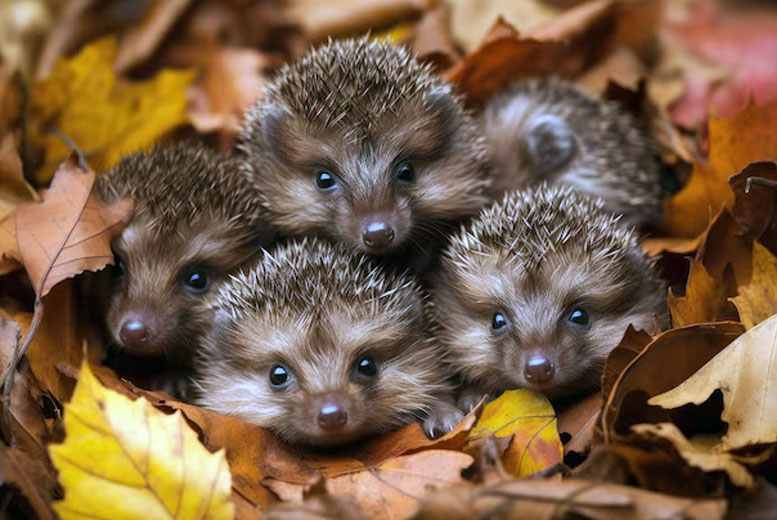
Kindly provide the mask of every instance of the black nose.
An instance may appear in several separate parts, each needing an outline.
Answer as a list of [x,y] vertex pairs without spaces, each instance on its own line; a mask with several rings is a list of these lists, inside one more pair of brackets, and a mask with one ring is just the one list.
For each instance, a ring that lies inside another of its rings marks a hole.
[[546,384],[552,380],[555,370],[552,362],[548,359],[542,356],[533,356],[528,360],[524,369],[525,376],[528,381],[534,384]]
[[327,396],[320,405],[317,421],[321,429],[329,431],[338,430],[344,427],[347,422],[348,417],[347,412],[341,401],[336,396]]
[[151,338],[151,333],[150,329],[140,317],[130,317],[125,320],[121,326],[119,335],[121,341],[126,347],[135,348],[140,348]]
[[394,230],[388,222],[380,220],[376,220],[368,223],[365,227],[363,233],[363,241],[367,247],[375,249],[385,249],[390,246],[394,239]]

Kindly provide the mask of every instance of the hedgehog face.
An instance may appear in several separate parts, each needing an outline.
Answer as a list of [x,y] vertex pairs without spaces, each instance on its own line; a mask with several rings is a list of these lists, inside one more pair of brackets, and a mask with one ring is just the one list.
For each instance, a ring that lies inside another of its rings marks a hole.
[[553,399],[596,388],[607,355],[617,345],[629,324],[650,330],[654,325],[658,297],[640,301],[645,279],[640,262],[627,260],[615,268],[560,257],[548,259],[535,269],[528,270],[502,257],[453,274],[449,291],[443,290],[439,305],[445,331],[445,340],[453,354],[454,362],[468,379],[480,382],[494,392],[520,387],[534,389]]
[[197,221],[179,227],[177,232],[161,234],[140,220],[133,221],[113,243],[117,264],[112,270],[113,280],[106,319],[108,329],[118,346],[133,354],[147,356],[164,356],[170,359],[182,360],[189,355],[207,322],[207,310],[203,304],[204,297],[224,280],[229,272],[235,270],[251,256],[255,246],[241,236],[235,236],[234,226],[225,221],[211,220],[207,224]]
[[214,329],[206,340],[207,362],[203,363],[198,381],[202,394],[199,402],[203,406],[273,430],[290,443],[320,446],[339,445],[373,433],[388,431],[412,421],[416,412],[429,408],[443,383],[432,368],[436,362],[420,340],[420,331],[409,329],[406,323],[386,322],[385,316],[356,314],[351,309],[316,309],[304,313],[284,312],[282,317],[258,313],[236,320],[226,312],[219,311]]

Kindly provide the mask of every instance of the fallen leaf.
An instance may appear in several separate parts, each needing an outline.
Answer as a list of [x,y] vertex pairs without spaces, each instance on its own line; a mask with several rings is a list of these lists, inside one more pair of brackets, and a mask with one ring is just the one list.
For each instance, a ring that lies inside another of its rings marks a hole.
[[230,473],[224,452],[210,453],[199,442],[179,411],[169,416],[156,410],[144,399],[131,400],[101,386],[85,362],[81,368],[78,382],[72,399],[65,407],[65,443],[50,446],[50,455],[59,471],[59,478],[65,489],[65,498],[53,506],[61,518],[90,518],[95,514],[116,519],[183,518],[232,519],[234,512],[230,497]]
[[38,199],[37,193],[24,179],[21,160],[16,150],[13,137],[9,134],[0,141],[0,220],[2,220],[13,212],[19,203]]
[[672,444],[682,458],[689,464],[706,472],[721,471],[725,472],[736,486],[749,488],[754,485],[755,480],[744,465],[742,465],[732,454],[716,452],[713,445],[703,439],[687,439],[679,429],[673,423],[661,423],[659,424],[640,424],[632,426],[632,430],[639,435],[659,437],[668,441]]
[[516,477],[525,477],[554,466],[561,463],[563,459],[563,448],[558,433],[555,413],[549,401],[543,395],[527,390],[522,389],[506,391],[498,398],[487,404],[479,420],[469,434],[468,445],[472,445],[489,436],[506,437],[513,436],[512,441],[502,460],[505,470]]
[[742,324],[730,322],[709,323],[668,330],[656,337],[621,372],[606,400],[602,415],[602,432],[606,443],[613,443],[618,436],[627,434],[631,425],[639,423],[669,422],[669,416],[659,408],[647,406],[655,404],[650,397],[660,394],[680,384],[743,333]]
[[721,441],[726,449],[735,449],[755,444],[770,443],[777,441],[777,422],[773,421],[777,414],[777,381],[771,376],[777,369],[777,314],[746,332],[711,359],[690,377],[675,387],[651,398],[648,404],[666,409],[673,409],[688,403],[701,404],[716,390],[720,389],[723,395],[724,409],[720,418],[730,426]]
[[730,299],[735,305],[746,330],[750,329],[777,312],[777,259],[761,244],[753,242],[753,260],[752,277],[749,283],[738,286],[738,295]]
[[609,396],[615,383],[625,369],[651,342],[654,338],[649,334],[643,330],[637,330],[630,324],[620,342],[612,352],[608,355],[603,372],[601,389],[602,388],[602,396]]
[[681,297],[676,296],[671,290],[668,295],[667,301],[674,327],[682,327],[698,323],[712,322],[716,320],[723,295],[723,288],[709,274],[702,263],[695,259],[690,259],[690,272],[685,290],[685,295]]
[[[9,484],[16,487],[23,493],[24,497],[37,518],[44,520],[53,520],[57,519],[51,505],[54,487],[56,481],[53,476],[46,471],[40,461],[30,457],[20,450],[7,447],[4,443],[0,443],[0,469],[2,473],[4,484]],[[7,494],[3,500],[9,500],[11,494]]]
[[561,435],[565,434],[569,435],[569,441],[564,443],[564,454],[575,453],[579,456],[587,455],[593,444],[594,432],[603,404],[603,397],[601,392],[597,392],[581,399],[557,411],[558,421],[558,430]]
[[665,204],[664,229],[672,236],[691,238],[704,231],[713,216],[723,207],[733,208],[734,196],[728,184],[728,178],[746,167],[750,162],[769,159],[777,157],[777,100],[760,106],[752,102],[740,113],[731,118],[711,117],[709,121],[709,156],[706,162],[696,163],[688,183]]
[[304,493],[303,503],[279,503],[268,509],[261,517],[265,520],[361,520],[365,518],[348,498],[340,498],[332,496],[326,489],[326,481],[321,478]]
[[30,143],[45,149],[45,161],[35,179],[42,184],[48,181],[58,164],[70,154],[70,146],[51,130],[55,130],[70,139],[81,149],[93,168],[102,171],[116,164],[121,157],[131,152],[148,147],[168,132],[186,121],[186,90],[194,80],[194,71],[163,70],[152,80],[131,83],[120,81],[115,75],[112,66],[116,53],[115,38],[105,38],[86,46],[72,59],[59,61],[48,78],[32,85],[30,96]]
[[446,70],[459,60],[460,55],[451,32],[451,6],[445,1],[432,10],[425,12],[421,19],[414,27],[411,46],[413,51],[421,61],[431,63],[436,71]]
[[507,480],[484,488],[452,488],[427,495],[414,519],[419,520],[468,520],[474,518],[498,518],[502,520],[542,520],[552,518],[584,518],[598,520],[649,520],[662,519],[711,520],[725,518],[726,500],[715,500],[677,497],[655,493],[630,486],[600,483],[578,479],[553,480],[541,479]]
[[735,196],[735,201],[733,211],[734,218],[742,227],[745,234],[755,240],[760,240],[772,250],[772,246],[777,247],[777,234],[774,229],[777,224],[777,212],[775,211],[777,199],[777,190],[773,187],[761,185],[756,182],[747,182],[751,178],[757,178],[777,182],[777,163],[770,161],[758,161],[749,164],[740,172],[729,178],[728,182]]
[[[326,488],[333,497],[349,497],[362,514],[372,519],[405,519],[416,511],[418,502],[427,491],[466,484],[460,473],[473,463],[473,458],[466,454],[453,451],[431,449],[414,454],[402,456],[388,460],[379,465],[330,477],[326,481]],[[264,482],[283,500],[301,502],[303,498],[302,487],[285,482],[269,479]]]
[[95,177],[94,172],[82,170],[78,165],[75,156],[70,156],[59,168],[50,188],[45,194],[42,204],[26,203],[19,206],[16,213],[16,235],[23,263],[39,298],[43,298],[57,283],[87,270],[95,271],[103,268],[114,260],[109,243],[121,230],[122,222],[128,218],[132,208],[131,201],[120,201],[110,206],[102,206],[91,193]]

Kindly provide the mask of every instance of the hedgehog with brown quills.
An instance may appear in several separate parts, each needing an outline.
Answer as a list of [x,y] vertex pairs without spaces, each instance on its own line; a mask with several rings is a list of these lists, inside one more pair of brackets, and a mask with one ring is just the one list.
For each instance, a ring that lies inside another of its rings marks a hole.
[[115,167],[98,178],[95,185],[96,196],[106,204],[122,199],[131,199],[135,204],[128,225],[112,244],[117,264],[110,270],[112,277],[102,288],[107,294],[106,328],[118,347],[133,355],[165,358],[174,364],[186,363],[209,320],[203,298],[233,272],[253,258],[267,242],[269,235],[257,203],[254,185],[232,159],[193,145],[178,144],[154,149],[147,153],[136,153],[125,158]]
[[453,367],[465,382],[460,400],[462,408],[469,408],[487,392],[492,396],[511,388],[530,388],[556,400],[597,389],[605,360],[621,339],[629,324],[652,331],[665,315],[665,286],[640,248],[635,233],[604,209],[603,201],[575,193],[571,187],[541,185],[534,189],[512,192],[486,210],[452,239],[442,259],[442,272],[435,291],[441,342]]
[[475,125],[450,85],[431,72],[430,66],[419,63],[407,50],[385,42],[362,38],[329,42],[282,69],[265,91],[260,101],[248,111],[238,146],[263,195],[263,203],[278,230],[288,235],[324,235],[362,253],[378,256],[401,255],[409,250],[422,251],[441,237],[450,226],[446,225],[477,213],[487,202],[487,149]]
[[212,330],[203,341],[194,382],[200,406],[268,428],[290,443],[317,446],[338,446],[371,434],[390,431],[420,418],[427,435],[437,436],[453,428],[464,415],[458,410],[443,367],[444,359],[431,333],[433,329],[428,298],[413,278],[388,271],[368,258],[318,239],[307,239],[286,243],[266,253],[258,264],[234,277],[220,289],[212,304],[215,316]]
[[587,93],[571,83],[556,79],[532,79],[513,84],[490,99],[479,116],[479,124],[490,148],[494,194],[498,194],[543,182],[571,185],[579,192],[602,198],[607,209],[614,213],[623,215],[623,220],[635,225],[654,226],[659,224],[662,205],[662,190],[659,183],[659,167],[651,141],[635,119],[618,105]]

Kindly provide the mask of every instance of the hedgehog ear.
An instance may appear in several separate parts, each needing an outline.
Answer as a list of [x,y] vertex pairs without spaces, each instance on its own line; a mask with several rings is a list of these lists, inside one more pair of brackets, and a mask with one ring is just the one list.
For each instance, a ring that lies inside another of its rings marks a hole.
[[433,115],[435,122],[435,127],[439,130],[441,141],[446,142],[453,133],[457,122],[460,116],[459,113],[460,108],[456,99],[447,89],[436,89],[430,93],[427,99],[429,112]]
[[276,107],[272,107],[263,113],[260,127],[261,137],[269,147],[267,148],[281,155],[284,153],[284,122],[287,118],[287,114],[282,108]]
[[530,162],[535,173],[544,175],[556,171],[570,161],[577,151],[577,145],[574,134],[564,118],[552,115],[543,115],[535,120],[527,132],[524,141],[525,148]]

